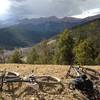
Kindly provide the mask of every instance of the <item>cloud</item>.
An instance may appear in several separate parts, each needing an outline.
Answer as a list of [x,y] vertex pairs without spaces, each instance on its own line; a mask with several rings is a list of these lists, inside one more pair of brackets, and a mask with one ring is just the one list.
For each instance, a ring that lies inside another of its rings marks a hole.
[[34,17],[49,16],[57,16],[59,17],[70,16],[79,14],[87,10],[93,9],[96,8],[100,8],[100,0],[8,0],[12,3],[11,8],[9,12],[9,16],[12,17],[18,18],[29,17]]
[[27,0],[8,0],[14,2],[20,2],[25,1]]

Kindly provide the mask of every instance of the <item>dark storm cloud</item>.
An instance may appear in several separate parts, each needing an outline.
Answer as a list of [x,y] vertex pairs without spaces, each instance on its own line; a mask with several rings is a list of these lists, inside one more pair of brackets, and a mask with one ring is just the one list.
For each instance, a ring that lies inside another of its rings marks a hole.
[[97,8],[100,8],[100,0],[8,0],[12,2],[11,8],[10,11],[10,16],[17,17],[15,18],[30,17],[34,17],[49,16],[56,16],[61,17],[66,16],[70,16],[79,14],[86,10]]

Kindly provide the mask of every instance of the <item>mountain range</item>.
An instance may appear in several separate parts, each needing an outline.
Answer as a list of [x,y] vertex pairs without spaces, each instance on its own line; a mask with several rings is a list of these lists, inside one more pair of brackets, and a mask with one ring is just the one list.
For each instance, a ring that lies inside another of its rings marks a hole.
[[65,29],[67,28],[68,29],[74,28],[74,27],[82,25],[88,22],[90,22],[100,18],[100,15],[95,15],[97,16],[93,16],[82,19],[71,17],[58,18],[55,16],[48,17],[44,17],[29,19],[25,19],[19,20],[16,22],[14,23],[12,20],[10,24],[6,22],[4,22],[8,24],[0,24],[0,47],[6,49],[12,49],[18,47],[24,47],[31,46],[45,39],[51,38],[51,37],[55,36],[61,32]]

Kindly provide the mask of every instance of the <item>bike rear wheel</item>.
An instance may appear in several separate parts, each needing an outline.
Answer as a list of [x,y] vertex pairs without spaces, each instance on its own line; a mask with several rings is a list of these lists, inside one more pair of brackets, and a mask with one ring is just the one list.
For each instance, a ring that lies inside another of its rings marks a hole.
[[21,78],[19,74],[15,72],[6,72],[6,73],[3,80],[4,85],[3,88],[4,86],[3,90],[6,91],[13,91],[18,89],[20,89],[18,88],[22,86],[22,82],[20,82]]

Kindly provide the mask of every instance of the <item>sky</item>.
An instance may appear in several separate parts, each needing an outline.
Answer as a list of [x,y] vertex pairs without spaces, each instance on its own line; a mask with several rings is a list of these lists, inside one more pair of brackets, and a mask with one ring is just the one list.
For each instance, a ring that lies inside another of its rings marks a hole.
[[4,20],[7,19],[13,19],[30,18],[44,17],[53,16],[62,17],[69,16],[73,16],[79,18],[84,18],[88,16],[97,15],[95,14],[100,14],[100,0],[0,0],[0,19]]

